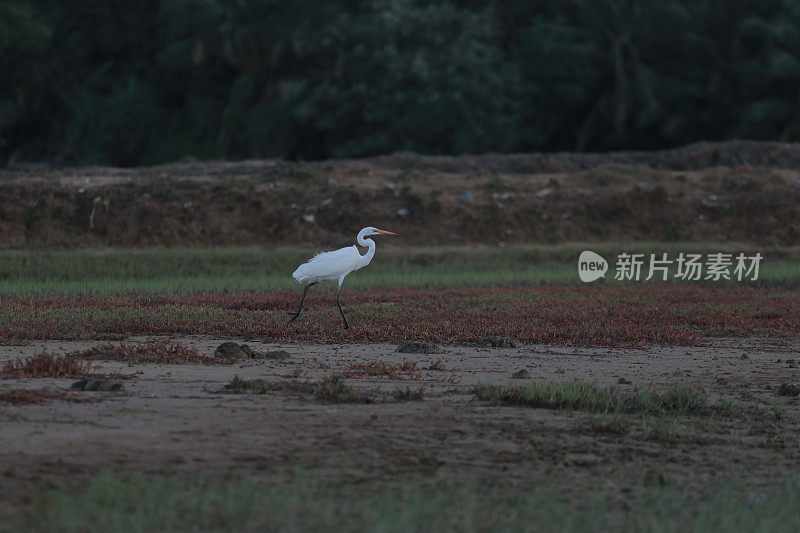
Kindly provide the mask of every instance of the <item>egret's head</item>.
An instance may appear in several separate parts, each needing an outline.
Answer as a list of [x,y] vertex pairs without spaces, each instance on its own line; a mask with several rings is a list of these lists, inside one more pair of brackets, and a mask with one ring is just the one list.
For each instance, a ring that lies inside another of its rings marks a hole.
[[367,227],[362,229],[359,235],[363,237],[371,236],[374,235],[378,235],[395,236],[398,234],[373,227]]

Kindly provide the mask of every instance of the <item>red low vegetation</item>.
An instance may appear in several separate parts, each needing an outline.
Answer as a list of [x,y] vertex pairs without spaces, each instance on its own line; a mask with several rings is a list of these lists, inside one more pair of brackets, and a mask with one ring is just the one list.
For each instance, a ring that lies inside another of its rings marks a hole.
[[156,296],[7,297],[0,299],[0,339],[110,339],[136,335],[202,335],[255,337],[276,342],[397,342],[411,338],[443,343],[470,343],[487,336],[506,336],[530,343],[570,344],[638,347],[654,343],[693,345],[705,343],[707,337],[730,336],[795,336],[800,334],[800,299],[794,289],[658,285],[619,286],[595,286],[432,290],[428,289],[385,289],[345,292],[342,298],[352,328],[344,330],[331,293],[309,293],[302,317],[288,325],[286,311],[296,307],[300,292],[283,291],[265,294],[235,294],[227,293]]
[[90,374],[92,370],[91,364],[77,359],[68,355],[58,355],[43,353],[30,358],[7,361],[0,369],[0,376],[7,378],[83,378]]
[[50,400],[61,400],[73,402],[82,402],[91,401],[91,399],[78,397],[66,391],[42,389],[11,389],[13,390],[0,391],[0,404],[21,405],[27,405],[40,404]]
[[72,352],[68,355],[72,357],[88,360],[109,360],[136,363],[183,364],[219,364],[224,361],[210,357],[202,356],[195,348],[186,346],[179,342],[161,341],[153,341],[142,344],[134,345],[118,344],[120,345],[108,344],[94,347],[84,350]]
[[358,363],[350,365],[344,368],[341,373],[343,377],[360,378],[381,378],[391,380],[427,381],[445,383],[459,383],[462,377],[451,370],[446,369],[440,360],[424,370],[417,369],[417,362],[411,361],[405,361],[394,365],[389,363],[379,362]]

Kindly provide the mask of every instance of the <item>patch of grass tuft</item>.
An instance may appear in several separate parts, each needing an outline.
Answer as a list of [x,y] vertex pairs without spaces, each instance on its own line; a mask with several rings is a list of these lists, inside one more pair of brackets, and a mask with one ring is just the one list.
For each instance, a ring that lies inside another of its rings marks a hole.
[[266,380],[261,379],[245,380],[241,378],[237,375],[228,383],[223,386],[222,392],[233,393],[243,393],[264,394],[270,389]]
[[332,374],[324,377],[321,381],[317,383],[314,389],[314,397],[319,401],[329,403],[371,403],[371,398],[353,387],[345,384],[342,374]]
[[643,429],[645,438],[656,441],[670,442],[676,439],[677,429],[675,423],[669,419],[655,417],[651,417],[643,422]]
[[600,388],[595,384],[578,380],[563,382],[540,382],[518,385],[479,385],[473,390],[479,400],[490,401],[512,405],[523,405],[537,408],[564,409],[603,413],[623,413],[684,415],[699,411],[705,407],[705,400],[700,394],[683,384],[675,385],[663,393],[641,388],[633,396],[623,394],[611,387]]
[[393,393],[394,398],[400,401],[422,401],[424,397],[424,390],[422,386],[417,387],[412,389],[411,387],[407,386],[403,388],[396,389]]
[[259,395],[265,394],[270,391],[288,391],[303,394],[309,394],[313,393],[315,389],[313,384],[295,380],[287,381],[272,382],[262,379],[256,379],[246,380],[241,378],[237,375],[218,392],[236,394],[247,393]]
[[648,389],[639,389],[631,401],[623,400],[626,410],[636,412],[654,414],[677,414],[681,415],[695,413],[704,408],[706,404],[704,397],[698,392],[686,384],[678,383],[661,393]]

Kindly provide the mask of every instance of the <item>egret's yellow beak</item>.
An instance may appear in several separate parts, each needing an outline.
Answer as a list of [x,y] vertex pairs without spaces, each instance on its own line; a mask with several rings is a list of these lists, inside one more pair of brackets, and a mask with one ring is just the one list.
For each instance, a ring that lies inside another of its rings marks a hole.
[[396,236],[397,234],[392,232],[376,229],[380,234],[390,236]]

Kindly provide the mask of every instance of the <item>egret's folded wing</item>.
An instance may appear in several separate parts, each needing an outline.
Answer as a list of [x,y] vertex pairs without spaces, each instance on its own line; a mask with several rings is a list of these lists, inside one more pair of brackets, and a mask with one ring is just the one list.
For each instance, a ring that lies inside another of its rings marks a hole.
[[320,253],[315,256],[307,262],[299,266],[293,274],[293,276],[298,282],[311,281],[320,281],[328,279],[336,279],[341,275],[352,271],[355,267],[359,254],[356,247],[352,246],[333,251]]

